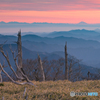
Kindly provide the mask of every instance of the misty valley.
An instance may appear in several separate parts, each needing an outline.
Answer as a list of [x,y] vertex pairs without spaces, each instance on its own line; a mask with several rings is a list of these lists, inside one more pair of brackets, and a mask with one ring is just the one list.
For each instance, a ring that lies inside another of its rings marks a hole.
[[[95,31],[91,31],[83,29],[81,30],[75,30],[67,31],[53,32],[48,34],[42,35],[42,33],[39,37],[39,35],[32,34],[32,31],[30,35],[27,31],[25,34],[26,35],[22,35],[22,56],[23,60],[31,59],[34,60],[38,57],[38,53],[39,54],[42,60],[46,58],[49,61],[54,60],[58,60],[61,58],[63,58],[63,63],[65,58],[64,49],[65,44],[67,41],[67,46],[68,58],[69,60],[71,56],[72,57],[75,59],[77,59],[81,61],[79,62],[82,68],[82,74],[84,77],[88,77],[87,76],[88,71],[95,76],[97,76],[97,73],[99,73],[100,65],[99,67],[100,61],[100,42],[99,37],[98,39],[100,33]],[[4,44],[3,48],[5,52],[7,51],[9,55],[9,59],[10,59],[12,66],[15,66],[13,59],[12,54],[9,47],[11,44],[12,50],[16,51],[17,50],[17,46],[16,42],[17,40],[17,36],[11,35],[2,35],[1,33],[0,38],[0,44],[2,44],[6,41],[8,41]],[[3,65],[4,62],[6,66],[7,64],[5,58],[0,52],[0,61]],[[9,66],[4,69],[7,70],[9,73],[10,71]],[[63,70],[63,74],[64,72],[64,64],[61,69]],[[77,63],[76,65],[73,66],[77,66]],[[23,34],[25,33],[21,33]],[[52,71],[53,73],[53,70]]]
[[[41,98],[47,98],[48,100],[52,98],[61,99],[67,98],[71,100],[71,93],[69,97],[69,92],[72,91],[73,89],[73,84],[74,86],[74,91],[76,91],[79,84],[81,84],[81,90],[83,91],[87,91],[87,88],[94,87],[92,86],[98,87],[97,90],[97,96],[99,91],[99,87],[98,84],[100,77],[100,70],[99,63],[100,55],[99,57],[100,45],[99,38],[97,39],[99,40],[95,39],[100,36],[98,32],[85,30],[86,29],[81,29],[83,30],[77,30],[54,32],[47,34],[43,34],[37,35],[33,33],[29,34],[31,32],[21,33],[21,29],[17,35],[6,35],[0,34],[0,81],[1,93],[4,93],[4,96],[0,95],[2,99],[7,98],[6,95],[6,91],[12,91],[7,93],[10,99],[11,94],[18,94],[18,96],[14,96],[13,98],[17,98],[17,100],[22,99],[23,98],[27,100],[28,96],[33,100],[36,98],[40,99]],[[50,93],[46,92],[48,94],[41,94],[42,93],[40,92],[45,90],[45,87],[47,92],[48,88],[50,88],[52,92]],[[11,86],[11,90],[8,87],[5,91],[4,87],[8,84],[10,88]],[[75,96],[72,98],[85,98],[87,97],[79,97]],[[14,91],[15,87],[20,90]],[[38,92],[36,94],[35,92],[37,88]],[[20,88],[16,87],[20,84]],[[53,94],[51,93],[54,91],[56,92]],[[11,82],[15,84],[11,85]],[[71,89],[70,91],[66,87]],[[62,92],[60,94],[60,91],[64,91]],[[44,97],[40,97],[43,95],[44,95]],[[89,97],[87,98],[93,98],[91,97],[87,96]],[[22,98],[22,93],[23,93],[23,97]],[[30,92],[31,94],[27,93]],[[39,96],[40,93],[41,96]],[[98,95],[97,98],[99,98]],[[33,86],[32,88],[30,87]],[[62,96],[65,95],[64,97]]]

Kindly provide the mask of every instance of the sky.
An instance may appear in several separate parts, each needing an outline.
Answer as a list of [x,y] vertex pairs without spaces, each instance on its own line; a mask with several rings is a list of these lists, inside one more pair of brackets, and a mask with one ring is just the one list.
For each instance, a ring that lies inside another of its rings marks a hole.
[[40,22],[57,23],[78,23],[82,21],[83,21],[90,24],[99,23],[100,23],[100,0],[0,0],[0,21],[8,22],[12,21],[23,22],[31,23],[36,22]]

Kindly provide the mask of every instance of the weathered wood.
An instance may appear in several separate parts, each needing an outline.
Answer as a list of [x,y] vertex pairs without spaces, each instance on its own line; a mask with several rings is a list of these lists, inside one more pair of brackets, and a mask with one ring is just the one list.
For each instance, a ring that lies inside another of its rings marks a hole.
[[[18,73],[15,72],[11,65],[11,62],[10,64],[8,53],[7,55],[5,54],[3,49],[3,45],[0,45],[0,52],[2,53],[6,60],[10,68],[18,79],[21,80],[25,79],[27,82],[22,82],[24,83],[17,82],[6,72],[0,62],[0,69],[1,69],[3,73],[5,73],[10,80],[14,83],[20,85],[28,84],[29,85],[34,85],[35,86],[28,78],[25,74],[22,68],[22,53],[21,40],[21,30],[18,34],[19,39],[18,37],[18,44],[17,42],[18,46],[18,56],[17,54],[15,58],[14,56],[14,52],[11,50],[15,64],[17,68]],[[17,56],[18,58],[18,65],[17,62]],[[11,48],[10,47],[10,49],[11,49]]]
[[19,83],[19,82],[14,81],[11,77],[3,68],[0,62],[0,67],[1,69],[7,76],[12,82],[18,85],[25,85],[26,84],[35,86],[28,78],[28,82]]
[[19,53],[18,58],[18,64],[19,68],[22,68],[22,49],[21,36],[21,29],[18,33],[18,39],[17,43],[18,47],[18,55]]
[[[4,50],[3,52],[3,48],[1,48],[0,51],[5,58],[10,68],[18,79],[20,79],[22,78],[18,76],[12,67],[9,60],[9,57],[5,55]],[[13,55],[14,60],[16,60],[14,57],[14,53],[12,53]]]
[[4,97],[2,97],[2,100],[4,100]]
[[87,74],[88,76],[88,81],[90,78],[90,74],[89,70]]
[[0,83],[2,83],[2,74],[1,76],[2,70],[0,68]]
[[67,54],[68,56],[67,51],[67,43],[66,41],[65,48],[65,79],[68,80],[68,65]]
[[[17,43],[18,51],[18,66],[21,70],[22,68],[22,49],[21,36],[21,29],[18,33],[18,39]],[[17,72],[18,76],[24,79],[22,75],[18,69],[17,68]]]
[[26,90],[26,86],[23,94],[23,98],[25,96]]
[[39,55],[38,56],[38,61],[40,65],[40,68],[43,81],[45,81],[45,76],[43,68],[41,59]]

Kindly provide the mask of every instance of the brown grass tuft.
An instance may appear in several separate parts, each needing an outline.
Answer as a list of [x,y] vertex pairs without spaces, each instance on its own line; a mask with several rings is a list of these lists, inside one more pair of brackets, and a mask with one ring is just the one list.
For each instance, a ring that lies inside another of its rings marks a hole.
[[[25,85],[23,86],[14,84],[10,82],[4,82],[4,86],[0,86],[0,100],[2,99],[2,96],[4,96],[5,100],[26,100],[23,98],[23,94],[26,86],[26,92],[25,96],[29,95],[28,96],[28,100],[100,100],[100,80],[96,80],[92,81],[93,80],[87,81],[86,80],[82,81],[72,82],[64,80],[65,81],[58,80],[60,81],[56,81],[52,82],[54,81],[39,82],[33,81],[33,83],[38,87],[28,86],[30,85]],[[98,92],[98,96],[94,97],[96,96],[89,97],[91,96],[86,96],[82,97],[80,96],[76,96],[72,98],[70,95],[71,90],[72,91],[77,92]]]

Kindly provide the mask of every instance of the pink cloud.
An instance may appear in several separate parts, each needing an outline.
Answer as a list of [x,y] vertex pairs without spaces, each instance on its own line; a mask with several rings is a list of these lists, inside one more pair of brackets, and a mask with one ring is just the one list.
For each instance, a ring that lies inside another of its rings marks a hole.
[[95,0],[0,0],[0,9],[5,10],[32,10],[41,11],[60,10],[81,10],[96,9],[100,9],[100,1],[98,0],[93,1]]
[[0,21],[4,21],[8,22],[10,21],[27,22],[38,22],[61,23],[77,23],[81,21],[84,21],[88,23],[100,23],[100,1],[98,0],[65,0],[8,0],[0,0]]

